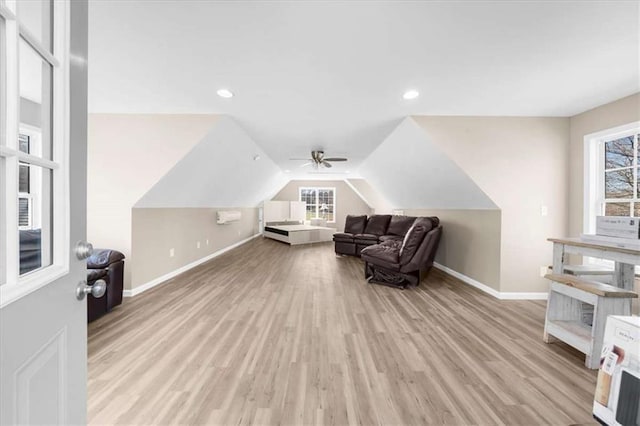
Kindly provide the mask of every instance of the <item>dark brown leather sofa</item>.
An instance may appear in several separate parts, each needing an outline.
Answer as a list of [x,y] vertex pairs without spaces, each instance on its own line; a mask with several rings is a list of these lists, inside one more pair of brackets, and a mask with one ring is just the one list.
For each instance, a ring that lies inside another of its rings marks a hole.
[[362,249],[385,241],[394,240],[402,240],[415,221],[417,217],[398,215],[373,215],[369,217],[363,215],[361,216],[347,216],[344,233],[334,233],[333,240],[335,243],[335,250],[336,254],[359,256]]
[[361,257],[365,263],[365,277],[371,283],[382,284],[404,288],[408,285],[418,285],[422,277],[432,266],[442,233],[442,228],[437,217],[421,217],[416,219],[412,226],[407,232],[403,240],[389,239],[378,244],[366,247],[361,252]]
[[87,260],[87,267],[88,271],[87,280],[88,285],[92,285],[99,279],[104,279],[107,285],[105,294],[99,298],[94,298],[90,293],[88,296],[88,323],[111,311],[116,306],[122,304],[123,289],[124,261],[125,257],[120,251],[105,249],[95,249],[93,253]]
[[41,229],[35,229],[31,230],[19,230],[20,246],[20,273],[21,275],[41,267]]

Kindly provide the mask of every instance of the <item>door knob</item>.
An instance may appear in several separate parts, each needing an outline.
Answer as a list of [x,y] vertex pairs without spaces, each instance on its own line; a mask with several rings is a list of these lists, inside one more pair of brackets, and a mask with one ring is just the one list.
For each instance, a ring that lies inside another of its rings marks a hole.
[[89,257],[93,252],[93,248],[92,244],[85,241],[79,241],[76,245],[74,250],[77,258],[80,260],[83,260]]
[[87,285],[86,281],[81,281],[78,285],[76,289],[76,295],[78,300],[83,300],[87,294],[91,294],[95,298],[100,298],[105,294],[107,285],[105,281],[100,279],[96,281],[93,285]]

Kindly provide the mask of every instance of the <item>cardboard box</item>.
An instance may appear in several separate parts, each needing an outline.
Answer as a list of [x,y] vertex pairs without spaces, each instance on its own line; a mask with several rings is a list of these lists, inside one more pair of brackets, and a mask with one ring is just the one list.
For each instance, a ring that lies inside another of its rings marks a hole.
[[596,235],[632,239],[640,239],[640,218],[630,217],[604,216],[596,216]]
[[600,367],[598,374],[593,406],[593,416],[604,425],[615,426],[640,424],[640,317],[634,316],[608,316],[606,324]]
[[607,236],[588,234],[581,234],[580,239],[585,242],[590,243],[600,244],[612,246],[625,249],[640,250],[640,240],[638,239],[623,238]]

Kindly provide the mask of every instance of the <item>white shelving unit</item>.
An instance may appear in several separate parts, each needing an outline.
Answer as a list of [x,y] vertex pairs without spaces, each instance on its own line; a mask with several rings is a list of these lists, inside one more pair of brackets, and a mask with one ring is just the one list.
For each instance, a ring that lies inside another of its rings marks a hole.
[[555,337],[586,354],[585,364],[588,368],[595,369],[599,367],[606,318],[610,315],[630,315],[632,299],[639,297],[636,293],[606,284],[581,279],[575,276],[563,274],[550,274],[546,276],[551,282],[546,314],[544,334],[544,341],[550,344]]

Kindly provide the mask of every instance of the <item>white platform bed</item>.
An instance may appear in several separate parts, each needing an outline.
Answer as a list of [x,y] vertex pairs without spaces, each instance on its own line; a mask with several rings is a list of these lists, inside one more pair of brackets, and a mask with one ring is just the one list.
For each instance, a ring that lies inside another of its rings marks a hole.
[[297,224],[292,225],[269,225],[265,226],[263,235],[265,237],[273,239],[293,245],[304,244],[319,242],[331,241],[336,229],[327,227],[307,225]]

